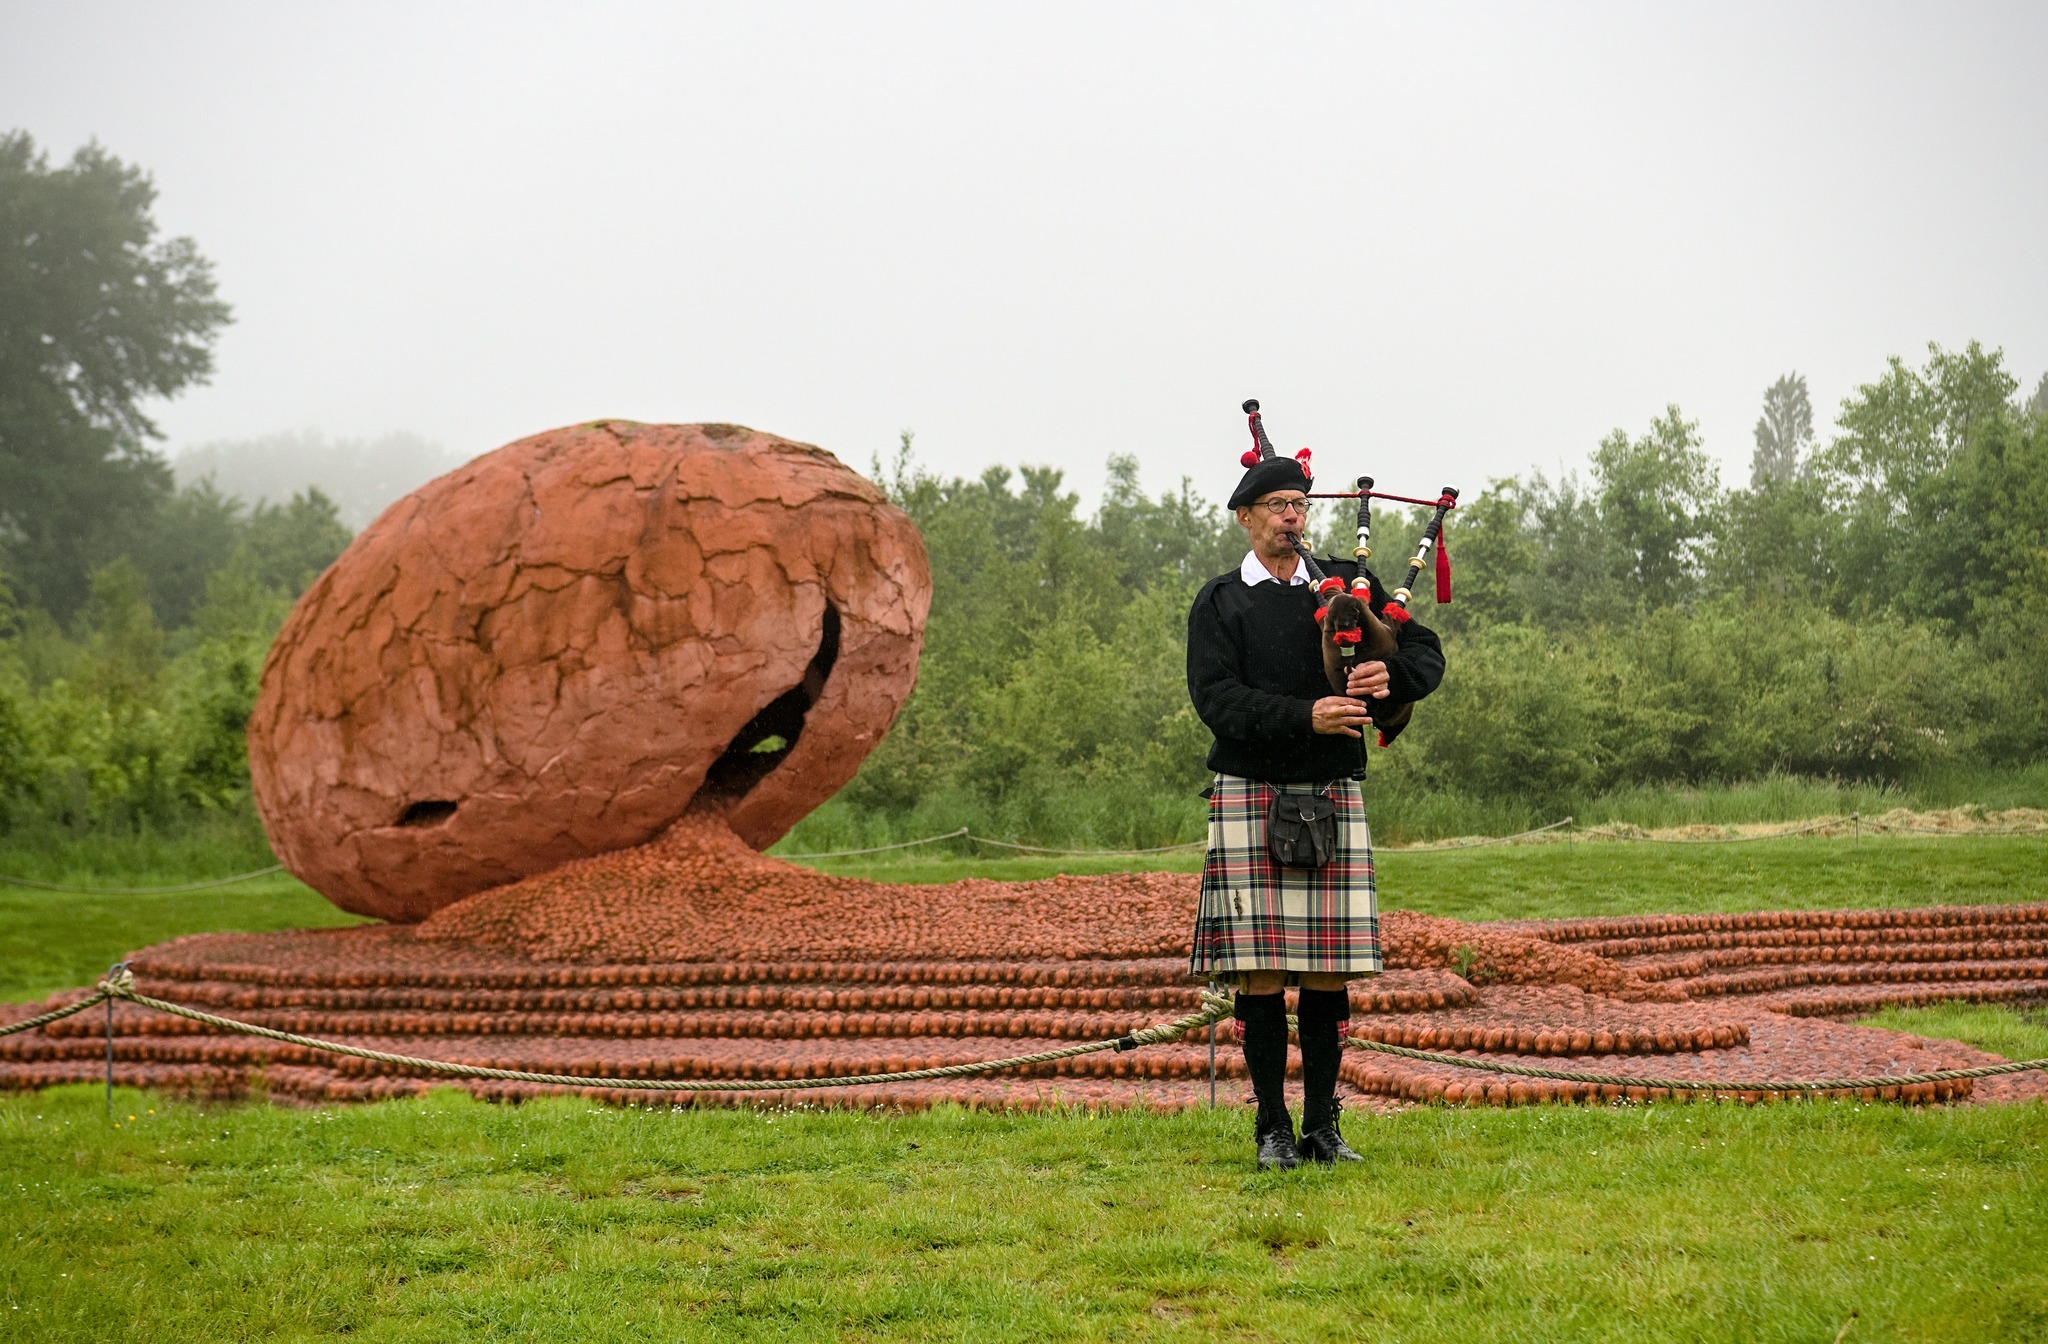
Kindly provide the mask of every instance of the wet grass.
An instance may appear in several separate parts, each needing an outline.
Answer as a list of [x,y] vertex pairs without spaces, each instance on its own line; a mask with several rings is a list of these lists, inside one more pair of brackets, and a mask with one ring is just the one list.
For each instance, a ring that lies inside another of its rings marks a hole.
[[[2048,763],[2023,767],[1975,768],[1952,764],[1899,781],[1857,781],[1778,774],[1754,780],[1687,785],[1666,783],[1630,786],[1588,798],[1479,797],[1418,787],[1398,772],[1381,769],[1366,780],[1367,802],[1377,840],[1385,846],[1454,837],[1510,835],[1574,816],[1582,827],[1619,822],[1654,829],[1701,824],[1777,823],[1861,812],[1871,816],[1902,807],[1928,811],[1973,804],[1988,809],[2048,806]],[[1072,849],[1146,847],[1200,838],[1207,811],[1195,784],[1148,789],[1134,784],[1074,781],[1050,794],[1022,796],[1016,791],[1000,805],[959,789],[938,790],[907,809],[886,811],[857,809],[843,798],[830,800],[805,818],[778,848],[791,852],[814,852],[878,846],[946,834],[964,827],[975,835]],[[976,857],[994,857],[993,849],[967,850]],[[960,848],[951,842],[937,847],[942,853]]]
[[1862,1024],[1910,1032],[1927,1037],[1955,1040],[2015,1060],[2048,1059],[2048,1005],[2036,1004],[2016,1008],[2000,1005],[1949,1003],[1911,1008],[1890,1008],[1862,1020]]
[[0,886],[0,1001],[34,1000],[61,989],[90,984],[127,953],[190,933],[329,927],[361,922],[293,879],[280,875],[198,892],[135,896],[62,894]]
[[[1815,839],[1800,837],[1721,845],[1607,841],[1378,853],[1376,867],[1381,908],[1410,909],[1468,919],[1555,918],[1596,915],[1810,908],[1869,908],[2048,900],[2048,835]],[[881,856],[809,861],[820,870],[901,882],[941,882],[975,875],[1016,879],[1141,867],[1198,873],[1201,857],[1195,854],[1137,859],[980,859]]]
[[[334,1111],[192,1104],[121,1091],[111,1122],[96,1088],[0,1098],[0,1340],[225,1339],[1037,1339],[1976,1340],[2048,1337],[2047,1107],[1925,1109],[1834,1104],[1409,1111],[1348,1119],[1347,1134],[1372,1158],[1364,1170],[1255,1174],[1241,1110],[1170,1115],[618,1111],[566,1099],[493,1108],[455,1094]],[[1382,856],[1382,902],[1471,918],[2048,898],[2048,839],[1976,837],[1701,846],[1586,844]],[[184,932],[338,924],[350,918],[286,878],[195,893],[92,898],[0,888],[0,998],[24,998],[92,979],[122,952]],[[1873,1023],[1961,1040],[2013,1057],[2048,1056],[2048,1020],[2039,1011],[1953,1005],[1883,1013]],[[894,858],[831,865],[892,880],[1035,876],[1133,867],[1131,860]],[[43,869],[136,885],[191,878],[173,853],[142,872],[94,868],[74,854]],[[1146,863],[1194,871],[1189,856]]]
[[113,1126],[89,1087],[0,1100],[0,1339],[209,1339],[1096,1339],[1835,1340],[1973,1340],[2039,1338],[2048,1331],[2047,1107],[1918,1110],[1849,1104],[1444,1110],[1351,1118],[1347,1132],[1371,1159],[1362,1169],[1256,1175],[1242,1113],[1046,1115],[610,1111],[567,1100],[494,1108],[450,1094],[334,1112],[177,1104],[121,1092]]

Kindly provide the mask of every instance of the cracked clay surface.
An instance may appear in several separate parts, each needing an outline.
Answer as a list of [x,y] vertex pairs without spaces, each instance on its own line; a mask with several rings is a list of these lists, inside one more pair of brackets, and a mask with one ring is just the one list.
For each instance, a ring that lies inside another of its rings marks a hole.
[[[931,588],[926,557],[914,525],[870,484],[822,450],[733,425],[644,425],[613,420],[543,432],[487,454],[403,497],[360,535],[296,606],[269,655],[248,736],[256,802],[278,857],[290,871],[345,910],[410,923],[478,891],[651,840],[711,791],[731,830],[755,847],[769,845],[847,781],[891,723],[913,686]],[[742,786],[705,785],[714,765],[772,703],[798,693],[798,730],[770,739]],[[821,642],[831,664],[819,682]]]

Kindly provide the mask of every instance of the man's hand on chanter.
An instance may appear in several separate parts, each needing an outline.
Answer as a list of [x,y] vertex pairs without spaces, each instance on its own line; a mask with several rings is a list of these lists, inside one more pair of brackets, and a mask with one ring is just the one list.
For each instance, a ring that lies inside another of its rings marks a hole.
[[1353,668],[1347,673],[1347,695],[1359,698],[1384,698],[1389,694],[1390,675],[1386,663],[1382,661],[1369,661]]
[[1312,725],[1317,734],[1361,737],[1363,726],[1370,721],[1370,711],[1362,701],[1343,696],[1329,696],[1314,702],[1312,709]]

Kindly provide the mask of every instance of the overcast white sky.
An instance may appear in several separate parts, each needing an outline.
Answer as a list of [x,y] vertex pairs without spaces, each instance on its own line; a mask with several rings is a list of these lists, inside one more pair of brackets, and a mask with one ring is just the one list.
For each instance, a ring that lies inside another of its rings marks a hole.
[[1681,404],[1741,484],[1762,389],[1788,369],[1809,375],[1820,420],[1889,356],[1981,338],[2032,387],[2048,353],[2048,4],[1640,5],[747,4],[47,4],[0,0],[0,126],[26,129],[59,158],[90,137],[155,173],[162,225],[199,240],[236,312],[212,382],[162,409],[171,446],[306,427],[348,437],[405,428],[470,454],[553,425],[599,417],[736,421],[826,446],[860,468],[910,426],[926,462],[950,471],[1049,461],[1092,497],[1108,452],[1135,453],[1155,490],[1188,473],[1212,498],[1227,494],[1245,438],[1238,402],[1258,395],[1282,449],[1314,445],[1321,468],[1414,490],[1580,461],[1603,433]]

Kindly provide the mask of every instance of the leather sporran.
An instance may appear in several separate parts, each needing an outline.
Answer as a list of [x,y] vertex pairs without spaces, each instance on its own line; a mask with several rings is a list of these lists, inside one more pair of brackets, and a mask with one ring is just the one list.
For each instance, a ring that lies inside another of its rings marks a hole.
[[1267,821],[1267,847],[1274,861],[1284,867],[1306,869],[1319,868],[1336,855],[1338,830],[1335,801],[1319,790],[1312,792],[1290,792],[1276,787]]

